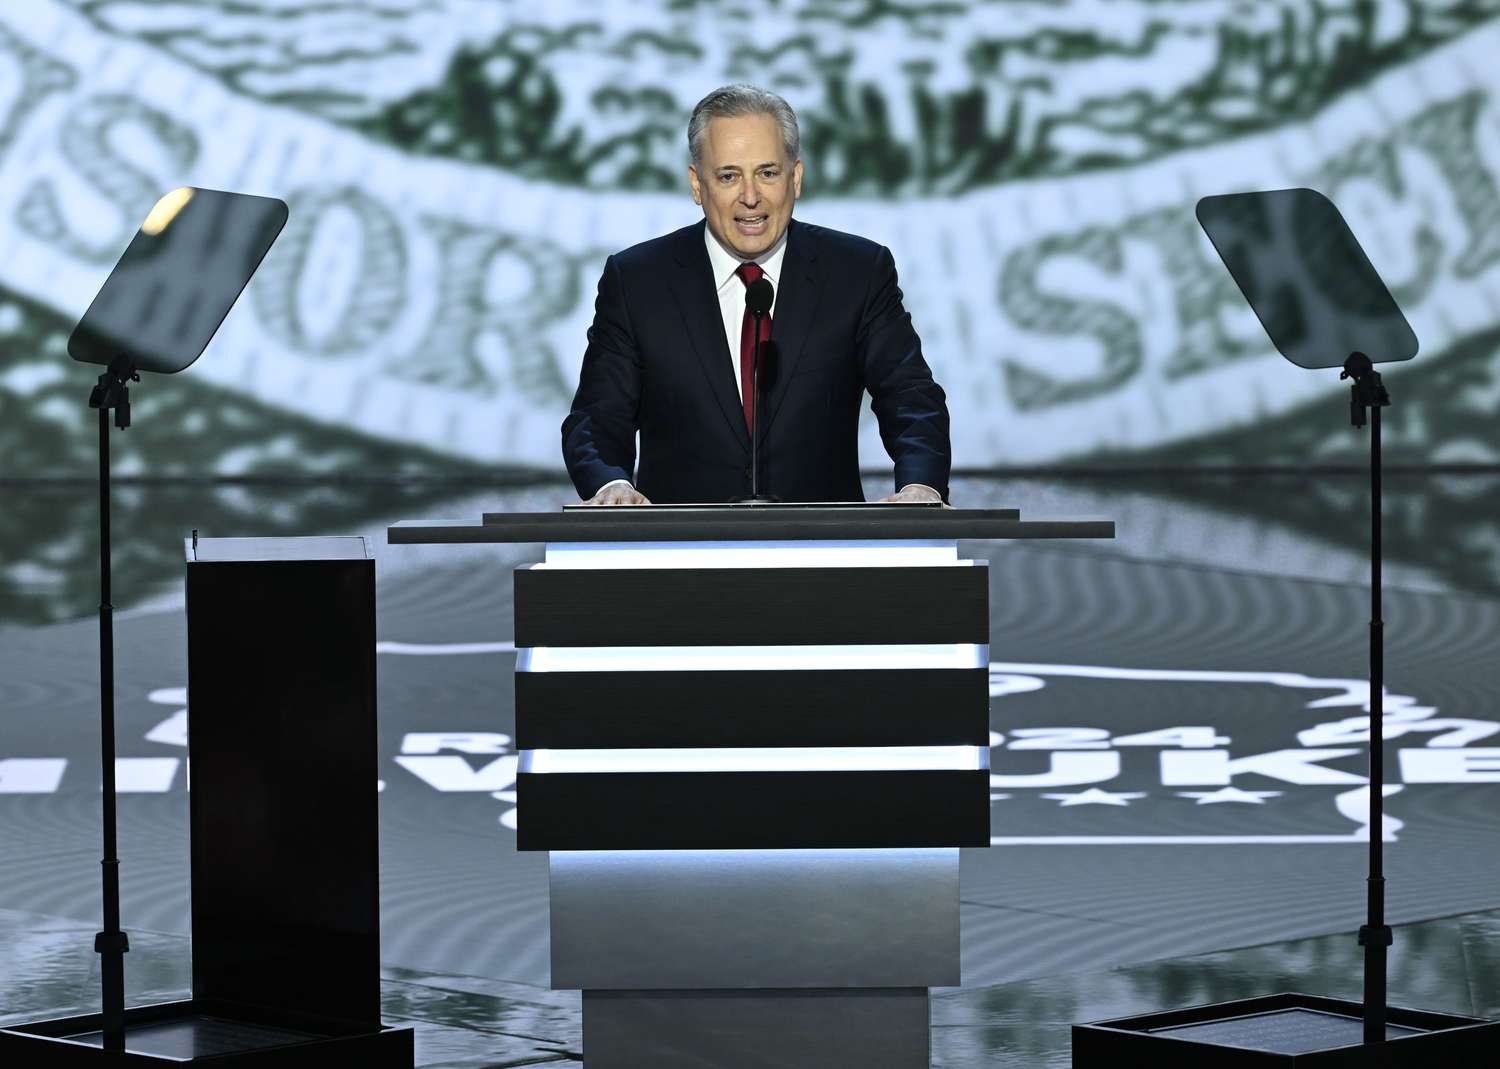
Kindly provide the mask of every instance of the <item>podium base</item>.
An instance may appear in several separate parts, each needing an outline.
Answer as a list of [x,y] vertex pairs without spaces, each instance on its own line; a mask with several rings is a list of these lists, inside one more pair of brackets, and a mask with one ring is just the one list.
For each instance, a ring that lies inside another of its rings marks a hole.
[[360,1025],[308,1016],[282,1016],[241,1006],[212,1005],[190,1000],[126,1010],[126,1050],[120,1053],[103,1050],[101,1014],[93,1014],[0,1028],[0,1064],[50,1069],[57,1067],[140,1067],[202,1062],[227,1069],[314,1069],[334,1064],[351,1064],[372,1069],[414,1069],[413,1031],[409,1028],[383,1028],[368,1032]]
[[1390,1007],[1387,1013],[1387,1043],[1363,1046],[1362,1006],[1357,1002],[1299,994],[1281,994],[1072,1027],[1073,1069],[1181,1069],[1211,1065],[1218,1069],[1355,1069],[1378,1066],[1382,1069],[1430,1069],[1435,1065],[1482,1065],[1500,1049],[1500,1023],[1462,1016]]
[[928,1069],[930,1062],[929,991],[925,988],[803,988],[795,989],[641,990],[583,990],[583,1052],[587,1069],[767,1069]]

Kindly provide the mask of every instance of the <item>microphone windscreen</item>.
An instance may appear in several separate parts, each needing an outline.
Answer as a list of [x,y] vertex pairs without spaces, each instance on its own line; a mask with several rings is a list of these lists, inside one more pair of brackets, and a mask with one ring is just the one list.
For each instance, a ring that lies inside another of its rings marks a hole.
[[761,277],[748,285],[746,292],[746,308],[752,315],[768,313],[774,300],[774,288],[768,279]]

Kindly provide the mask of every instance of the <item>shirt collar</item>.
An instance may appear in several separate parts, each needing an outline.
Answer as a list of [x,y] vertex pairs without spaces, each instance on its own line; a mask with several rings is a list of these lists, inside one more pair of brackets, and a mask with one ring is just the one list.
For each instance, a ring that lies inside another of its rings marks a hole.
[[[722,289],[732,279],[741,263],[747,262],[721,244],[705,223],[704,233],[716,291]],[[790,224],[775,245],[749,262],[755,262],[763,268],[766,276],[773,285],[779,285],[780,270],[790,230]]]

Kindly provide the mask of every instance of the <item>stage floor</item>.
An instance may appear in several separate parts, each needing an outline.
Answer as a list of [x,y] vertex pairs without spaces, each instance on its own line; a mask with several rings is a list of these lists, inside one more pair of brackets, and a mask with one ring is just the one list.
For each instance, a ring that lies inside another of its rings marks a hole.
[[[1222,484],[1186,482],[959,480],[954,495],[961,504],[1018,505],[1026,516],[1099,515],[1116,518],[1122,536],[1112,545],[964,543],[964,555],[991,561],[992,847],[963,854],[963,986],[934,1003],[936,1065],[1066,1065],[1066,1023],[1286,989],[1355,996],[1365,857],[1363,711],[1367,609],[1361,479],[1350,475],[1331,493],[1265,479]],[[540,547],[386,547],[381,533],[389,520],[557,506],[560,486],[500,492],[408,487],[366,491],[341,521],[322,510],[299,533],[371,533],[379,556],[383,943],[388,1014],[426,1022],[423,1065],[527,1064],[577,1055],[577,995],[547,990],[546,857],[514,852],[515,809],[509,570]],[[1388,775],[1387,867],[1392,922],[1409,926],[1393,960],[1393,997],[1424,1008],[1498,1014],[1500,908],[1500,608],[1491,529],[1466,524],[1476,497],[1495,501],[1496,479],[1398,484],[1391,493],[1394,540],[1387,587]],[[9,569],[0,625],[0,858],[0,1013],[13,1018],[88,1003],[98,909],[96,624],[87,617],[92,540],[75,529],[66,569],[46,547],[23,550],[71,579]],[[286,533],[311,512],[295,503],[325,489],[139,488],[115,574],[131,606],[117,623],[122,880],[130,991],[150,1002],[187,984],[187,865],[180,537],[196,525],[207,535]],[[0,490],[25,515],[62,490]]]

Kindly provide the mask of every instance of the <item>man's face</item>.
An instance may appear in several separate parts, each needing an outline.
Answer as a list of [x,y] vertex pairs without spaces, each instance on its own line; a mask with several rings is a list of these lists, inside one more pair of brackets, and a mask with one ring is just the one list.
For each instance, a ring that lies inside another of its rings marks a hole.
[[744,259],[752,259],[775,245],[787,228],[796,198],[800,195],[802,163],[787,158],[779,124],[769,114],[711,118],[705,132],[700,166],[689,166],[689,179],[694,201],[702,206],[708,226],[714,236]]

